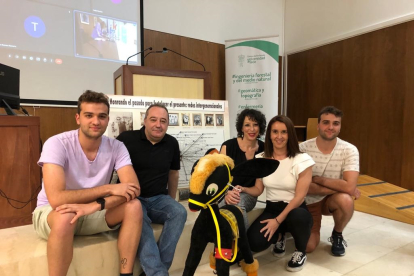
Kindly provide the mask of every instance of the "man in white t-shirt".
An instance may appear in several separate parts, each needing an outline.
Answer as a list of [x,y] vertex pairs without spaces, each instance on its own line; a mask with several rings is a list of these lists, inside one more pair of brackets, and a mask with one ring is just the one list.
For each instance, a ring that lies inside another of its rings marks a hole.
[[342,232],[352,217],[354,210],[353,195],[356,199],[361,195],[356,186],[359,173],[359,153],[357,148],[353,145],[338,138],[341,127],[341,122],[343,115],[342,111],[332,106],[326,106],[319,112],[317,129],[319,133],[317,137],[306,141],[300,144],[300,150],[309,154],[314,160],[316,164],[313,168],[313,178],[306,199],[307,206],[312,215],[314,222],[310,238],[307,245],[307,252],[311,252],[316,248],[320,241],[320,231],[322,215],[332,215],[334,220],[334,226],[332,234],[329,240],[332,243],[331,252],[334,256],[344,256],[346,243],[343,237]]

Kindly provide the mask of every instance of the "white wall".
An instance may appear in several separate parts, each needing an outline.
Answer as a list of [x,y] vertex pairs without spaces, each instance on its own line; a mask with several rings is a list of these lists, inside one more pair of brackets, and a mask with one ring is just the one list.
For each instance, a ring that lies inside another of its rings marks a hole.
[[290,54],[319,46],[343,39],[386,27],[414,19],[414,0],[308,0],[286,0],[285,15],[285,54]]
[[280,55],[283,55],[283,24],[284,4],[285,0],[175,0],[144,0],[144,28],[207,41],[224,44],[225,40],[243,38],[279,35],[281,40]]

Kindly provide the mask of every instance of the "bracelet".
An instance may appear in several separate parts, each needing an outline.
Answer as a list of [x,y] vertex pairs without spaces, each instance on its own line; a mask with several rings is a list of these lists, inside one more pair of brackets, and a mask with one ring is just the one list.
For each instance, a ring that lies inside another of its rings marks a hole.
[[277,216],[275,219],[278,224],[280,225],[281,223],[278,221]]

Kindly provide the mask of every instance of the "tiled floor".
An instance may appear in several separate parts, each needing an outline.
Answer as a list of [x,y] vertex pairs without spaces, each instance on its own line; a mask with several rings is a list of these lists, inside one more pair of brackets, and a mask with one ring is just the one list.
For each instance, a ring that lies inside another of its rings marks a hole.
[[[255,255],[260,264],[259,273],[260,276],[283,275],[314,275],[320,276],[329,275],[337,276],[341,275],[364,276],[368,275],[405,276],[414,276],[414,225],[407,224],[359,212],[355,212],[354,217],[348,225],[344,232],[344,237],[348,244],[345,257],[334,257],[329,254],[330,250],[330,244],[328,240],[332,230],[333,225],[333,221],[331,217],[324,217],[322,222],[321,237],[321,242],[315,252],[308,254],[308,259],[306,264],[302,271],[298,272],[288,272],[285,268],[286,263],[290,258],[294,250],[293,238],[288,239],[286,247],[287,251],[285,257],[280,259],[275,258],[270,252],[270,249]],[[208,265],[200,265],[195,274],[197,276],[214,276],[213,272]],[[241,276],[246,274],[242,272],[240,268],[235,265],[230,268],[230,276]],[[169,275],[174,276],[182,275],[182,271],[174,271]]]

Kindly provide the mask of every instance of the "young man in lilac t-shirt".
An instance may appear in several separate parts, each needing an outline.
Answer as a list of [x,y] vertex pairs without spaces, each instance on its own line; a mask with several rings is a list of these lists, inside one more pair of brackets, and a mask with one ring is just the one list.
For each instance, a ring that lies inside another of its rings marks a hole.
[[[106,95],[87,90],[78,100],[78,112],[75,117],[80,128],[76,130],[65,132],[52,137],[46,141],[38,164],[43,168],[43,182],[42,189],[38,196],[37,207],[33,214],[33,222],[35,230],[39,236],[47,240],[47,251],[49,275],[66,275],[73,256],[73,241],[74,235],[90,235],[106,231],[120,229],[118,241],[120,275],[132,275],[133,266],[142,230],[142,207],[136,197],[140,195],[140,187],[127,150],[122,143],[114,139],[103,136],[109,121],[109,104]],[[117,172],[121,183],[114,185],[108,184],[114,168]]]

